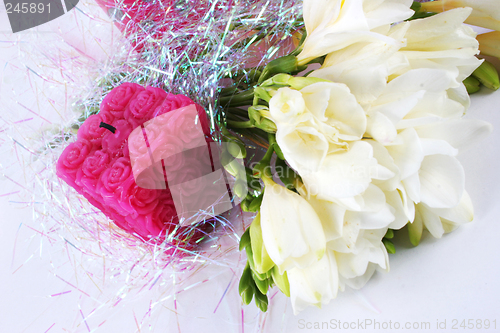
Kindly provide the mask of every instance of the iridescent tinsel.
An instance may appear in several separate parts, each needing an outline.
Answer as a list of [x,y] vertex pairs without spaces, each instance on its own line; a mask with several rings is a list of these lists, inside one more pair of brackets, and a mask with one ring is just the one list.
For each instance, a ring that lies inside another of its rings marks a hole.
[[[133,82],[162,88],[169,92],[185,94],[204,106],[210,118],[214,138],[218,138],[217,125],[225,120],[218,103],[218,92],[226,78],[247,67],[264,64],[290,47],[290,37],[301,24],[299,20],[301,7],[293,1],[277,0],[251,1],[178,1],[169,5],[155,1],[136,3],[143,18],[141,30],[131,20],[123,28],[128,41],[114,31],[108,46],[100,39],[103,30],[112,28],[95,4],[82,2],[65,17],[76,26],[72,32],[46,33],[40,28],[19,36],[4,36],[0,47],[18,56],[7,62],[3,71],[4,77],[23,75],[24,84],[4,83],[2,87],[3,106],[1,132],[2,173],[5,179],[3,196],[9,196],[10,202],[33,209],[33,221],[22,221],[20,228],[29,240],[28,250],[18,249],[27,243],[16,239],[12,270],[19,269],[34,257],[40,257],[50,263],[48,269],[55,279],[63,282],[67,288],[46,296],[62,298],[73,292],[79,313],[65,323],[55,323],[50,328],[60,326],[73,332],[108,331],[109,313],[121,311],[123,302],[143,302],[142,313],[133,314],[134,330],[152,330],[165,323],[190,332],[194,321],[179,318],[178,300],[189,290],[218,279],[223,288],[215,291],[214,299],[206,300],[209,313],[216,319],[219,308],[228,308],[238,326],[232,331],[244,331],[245,323],[256,330],[262,330],[266,324],[265,316],[250,308],[243,311],[237,290],[238,278],[245,261],[237,250],[239,236],[251,220],[237,209],[217,218],[217,227],[202,243],[200,250],[183,257],[165,257],[161,246],[153,247],[122,231],[82,197],[55,176],[55,162],[68,143],[74,141],[77,129],[88,116],[98,112],[100,103],[108,91],[124,82]],[[97,51],[73,44],[71,34],[93,36]],[[150,8],[161,8],[163,14],[175,8],[181,17],[159,14]],[[125,13],[130,6],[118,1],[114,13]],[[35,97],[36,101],[24,98],[27,90]],[[190,12],[192,21],[184,19]]]

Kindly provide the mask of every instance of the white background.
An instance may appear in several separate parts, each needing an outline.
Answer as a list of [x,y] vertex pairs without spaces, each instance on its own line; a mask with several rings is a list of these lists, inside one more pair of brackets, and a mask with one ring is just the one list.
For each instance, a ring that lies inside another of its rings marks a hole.
[[[500,131],[500,90],[493,93],[484,88],[482,92],[472,97],[472,105],[466,117],[486,120],[494,125],[493,135],[459,156],[466,173],[466,185],[475,207],[475,220],[437,241],[427,234],[416,249],[404,243],[398,245],[396,254],[390,256],[391,268],[389,274],[377,273],[360,292],[346,291],[324,309],[310,308],[293,317],[288,299],[278,295],[271,300],[271,305],[267,318],[259,317],[253,309],[254,305],[241,307],[231,269],[222,267],[207,268],[202,274],[213,277],[210,282],[193,288],[179,296],[177,316],[173,314],[170,301],[165,301],[165,309],[148,325],[138,328],[134,315],[143,312],[153,294],[145,293],[120,307],[104,309],[86,322],[82,321],[85,305],[82,300],[82,294],[54,275],[51,265],[66,253],[53,248],[42,248],[34,230],[20,226],[33,225],[31,208],[26,204],[20,203],[16,192],[20,187],[5,177],[0,183],[0,332],[196,332],[242,332],[241,320],[245,322],[245,332],[329,332],[341,330],[330,325],[323,330],[305,328],[324,323],[355,322],[350,329],[341,329],[350,332],[374,331],[373,326],[357,329],[358,321],[372,320],[387,325],[428,322],[432,325],[428,332],[481,331],[459,327],[462,320],[496,320],[497,330],[500,330],[500,218]],[[83,11],[100,17],[98,25],[85,19],[85,15],[75,11],[37,29],[39,36],[62,36],[64,42],[74,45],[92,55],[95,61],[104,61],[107,56],[107,47],[118,34],[103,12],[91,3],[80,3],[78,7]],[[36,105],[38,99],[30,89],[23,90],[23,85],[27,85],[26,70],[21,64],[31,61],[35,63],[37,59],[21,59],[16,44],[33,37],[21,33],[16,35],[2,34],[0,40],[0,121],[10,117],[26,117],[17,106],[9,104],[13,92],[24,91],[23,100],[30,105]],[[61,117],[49,109],[43,117],[56,122]],[[227,296],[215,312],[214,307],[229,284]],[[0,161],[4,167],[15,157],[2,155]],[[57,87],[48,86],[49,95],[57,96]],[[436,322],[446,321],[446,329],[436,329]],[[457,329],[452,329],[453,320],[458,320]],[[240,308],[244,310],[245,316],[242,320]],[[416,332],[425,331],[420,329],[411,330]]]

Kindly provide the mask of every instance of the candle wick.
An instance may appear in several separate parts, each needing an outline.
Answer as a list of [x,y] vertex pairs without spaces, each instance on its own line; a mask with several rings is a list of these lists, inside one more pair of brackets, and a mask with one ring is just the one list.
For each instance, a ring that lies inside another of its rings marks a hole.
[[99,126],[100,128],[104,128],[109,130],[110,131],[114,134],[116,130],[116,128],[111,125],[107,124],[108,123],[101,122]]

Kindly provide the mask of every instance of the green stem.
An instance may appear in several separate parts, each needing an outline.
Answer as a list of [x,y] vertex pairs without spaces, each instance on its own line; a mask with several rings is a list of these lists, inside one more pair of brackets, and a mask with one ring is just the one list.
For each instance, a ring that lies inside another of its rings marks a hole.
[[233,128],[252,128],[256,127],[250,122],[252,121],[237,121],[227,120],[227,125]]
[[227,109],[227,114],[231,114],[236,115],[240,117],[247,118],[249,118],[248,111],[243,109],[234,107],[231,107]]
[[252,89],[230,96],[225,96],[220,98],[220,104],[222,105],[237,106],[250,105],[250,102],[252,102],[254,95],[254,90],[252,87]]

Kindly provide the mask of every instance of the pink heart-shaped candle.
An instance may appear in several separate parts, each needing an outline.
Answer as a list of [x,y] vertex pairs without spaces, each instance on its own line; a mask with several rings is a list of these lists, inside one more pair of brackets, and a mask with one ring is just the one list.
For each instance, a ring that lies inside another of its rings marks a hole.
[[[162,241],[169,235],[176,246],[190,247],[205,234],[204,227],[195,228],[180,226],[171,192],[168,186],[161,188],[150,188],[137,185],[131,163],[129,145],[136,154],[142,150],[147,154],[147,149],[135,142],[128,142],[132,131],[142,131],[144,123],[178,109],[182,113],[184,109],[197,112],[198,127],[202,130],[201,136],[205,137],[206,143],[210,143],[208,120],[202,107],[196,104],[186,96],[169,94],[158,88],[149,87],[145,88],[137,84],[124,83],[110,92],[103,101],[99,113],[91,116],[83,123],[78,132],[76,141],[67,146],[59,158],[56,168],[57,175],[111,219],[121,228],[145,241],[153,239]],[[163,142],[164,149],[168,149],[180,138],[172,138],[172,142]],[[176,118],[183,114],[176,113]],[[205,227],[209,227],[207,222]]]

